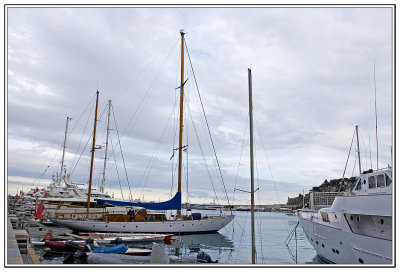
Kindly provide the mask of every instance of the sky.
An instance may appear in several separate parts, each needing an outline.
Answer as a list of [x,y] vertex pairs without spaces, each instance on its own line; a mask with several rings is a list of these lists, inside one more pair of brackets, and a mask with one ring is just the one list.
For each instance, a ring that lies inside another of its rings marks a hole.
[[[252,72],[254,131],[256,204],[286,203],[288,197],[293,197],[323,183],[324,180],[358,175],[354,142],[345,172],[345,166],[355,128],[359,126],[362,170],[391,166],[391,151],[393,139],[393,9],[386,7],[268,7],[259,8],[239,7],[232,8],[126,7],[37,7],[7,8],[6,73],[7,193],[14,194],[17,189],[47,186],[55,172],[59,172],[67,116],[71,117],[66,145],[65,166],[74,182],[88,185],[96,89],[99,93],[98,123],[95,156],[93,186],[99,187],[104,163],[107,124],[108,100],[112,101],[109,144],[106,171],[106,190],[121,198],[139,198],[149,201],[166,201],[177,189],[177,151],[172,151],[178,147],[177,124],[180,78],[180,30],[184,29],[188,51],[185,55],[185,96],[183,144],[188,146],[184,156],[182,189],[184,202],[227,204],[226,195],[230,204],[245,205],[250,203],[250,194],[235,189],[250,191],[248,100],[248,67]],[[375,128],[375,84],[378,127],[378,167]],[[212,138],[210,139],[202,109],[203,105]],[[214,157],[213,144],[218,160]]]

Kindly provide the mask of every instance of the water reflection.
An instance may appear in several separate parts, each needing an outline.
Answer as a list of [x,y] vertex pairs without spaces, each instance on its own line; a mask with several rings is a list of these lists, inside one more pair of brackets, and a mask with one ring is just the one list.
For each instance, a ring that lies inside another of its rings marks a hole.
[[184,235],[179,237],[175,242],[181,246],[182,245],[194,250],[198,248],[205,249],[230,249],[234,248],[234,244],[230,239],[223,235],[219,233],[214,233],[210,234],[202,234]]

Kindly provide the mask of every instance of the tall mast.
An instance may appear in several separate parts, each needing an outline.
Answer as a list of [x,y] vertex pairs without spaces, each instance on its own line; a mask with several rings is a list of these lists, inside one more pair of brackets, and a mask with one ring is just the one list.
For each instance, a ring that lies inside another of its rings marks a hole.
[[92,152],[91,159],[91,163],[90,174],[88,191],[87,210],[87,218],[89,218],[90,201],[91,191],[92,180],[93,172],[94,159],[95,145],[96,132],[97,122],[98,103],[99,95],[99,91],[97,91],[96,94],[96,102],[95,115],[94,122],[93,141],[92,147],[91,154]]
[[255,264],[255,256],[256,252],[255,247],[255,237],[254,232],[255,234],[254,219],[254,172],[253,151],[253,120],[252,107],[253,109],[252,102],[252,82],[251,69],[248,69],[249,92],[249,107],[250,139],[250,161],[251,183],[251,232],[252,238],[251,236],[252,242],[252,264]]
[[[181,80],[180,91],[181,89],[180,98],[180,117],[179,138],[179,158],[178,179],[178,193],[182,192],[181,191],[182,169],[182,149],[183,127],[183,112],[184,106],[183,108],[184,98],[184,87],[183,89],[184,81],[184,36],[185,34],[182,29],[180,32],[181,36]],[[181,209],[177,210],[177,218],[181,217]]]
[[361,169],[360,151],[359,142],[358,126],[357,124],[355,127],[356,131],[357,143],[357,149],[358,157],[359,167],[360,175],[362,174]]
[[66,123],[65,134],[63,147],[63,151],[61,163],[60,176],[60,181],[62,181],[63,174],[64,162],[65,153],[66,145],[67,134],[68,128],[68,124],[69,120],[73,119],[71,117],[70,119],[67,115]]
[[107,132],[106,138],[106,142],[105,153],[104,163],[103,174],[102,181],[100,189],[101,192],[104,193],[105,179],[106,168],[106,164],[108,149],[108,144],[109,134],[110,128],[109,130],[110,120],[110,113],[112,101],[110,100],[109,99],[108,114]]

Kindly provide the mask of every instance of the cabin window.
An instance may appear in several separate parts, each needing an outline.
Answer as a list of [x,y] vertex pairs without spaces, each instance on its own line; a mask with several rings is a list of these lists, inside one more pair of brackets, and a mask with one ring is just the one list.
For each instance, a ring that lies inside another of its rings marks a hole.
[[385,178],[383,174],[379,175],[377,177],[377,186],[380,187],[385,187]]
[[361,182],[359,181],[356,186],[355,189],[356,190],[361,190]]
[[371,176],[368,178],[369,188],[376,188],[376,180],[375,176]]
[[391,178],[386,174],[385,173],[386,181],[386,186],[389,186],[392,182]]
[[321,212],[320,215],[321,213],[321,217],[324,222],[330,222],[329,219],[328,214],[325,212]]

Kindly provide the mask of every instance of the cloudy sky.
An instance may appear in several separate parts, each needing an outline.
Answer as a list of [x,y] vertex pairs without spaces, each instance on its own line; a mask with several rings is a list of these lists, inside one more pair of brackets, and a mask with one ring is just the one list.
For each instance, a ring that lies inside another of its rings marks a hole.
[[[68,130],[66,164],[73,181],[84,184],[88,182],[90,149],[94,115],[95,92],[99,90],[99,122],[96,143],[103,146],[95,154],[94,186],[99,186],[105,150],[108,100],[112,100],[110,143],[106,175],[106,189],[117,197],[143,198],[147,200],[163,201],[176,191],[176,155],[170,159],[177,144],[177,128],[179,72],[180,29],[184,29],[186,41],[194,71],[194,77],[190,66],[185,67],[185,126],[184,145],[188,145],[188,168],[184,161],[183,200],[187,199],[187,182],[190,202],[226,202],[224,186],[232,204],[249,204],[249,195],[233,189],[249,190],[248,67],[252,68],[254,109],[257,204],[285,203],[287,199],[331,179],[342,177],[355,126],[359,125],[362,169],[377,168],[376,155],[374,95],[374,60],[376,68],[379,155],[379,169],[391,163],[393,95],[392,77],[393,47],[392,9],[383,7],[286,8],[180,8],[171,6],[167,8],[94,8],[39,8],[7,8],[7,159],[8,192],[13,194],[17,188],[47,185],[53,173],[59,172],[66,117],[73,117]],[[196,88],[197,81],[224,182],[223,186],[216,164]],[[354,144],[346,172],[347,177],[357,174]],[[185,65],[190,64],[187,53]]]

